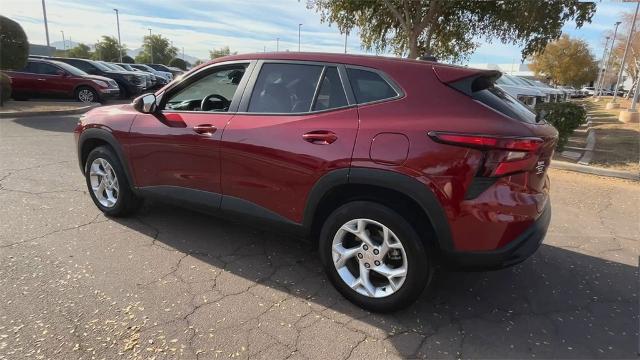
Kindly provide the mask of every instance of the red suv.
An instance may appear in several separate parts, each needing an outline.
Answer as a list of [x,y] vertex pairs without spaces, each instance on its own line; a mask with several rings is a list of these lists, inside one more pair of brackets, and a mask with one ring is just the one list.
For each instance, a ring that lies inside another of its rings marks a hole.
[[32,97],[72,98],[82,102],[104,102],[119,95],[119,89],[117,83],[109,78],[88,74],[81,70],[62,62],[42,59],[29,59],[25,68],[19,71],[4,71],[12,80],[12,97],[17,100],[25,100]]
[[98,108],[84,115],[75,131],[80,165],[93,201],[106,215],[121,216],[134,212],[143,198],[152,197],[227,216],[241,216],[300,233],[316,242],[329,279],[346,298],[372,311],[390,311],[407,305],[417,298],[431,278],[436,263],[459,268],[501,268],[521,262],[537,250],[545,235],[550,219],[549,182],[546,171],[557,140],[557,130],[494,85],[500,73],[415,60],[333,54],[299,53],[243,54],[219,59],[195,69],[157,92],[137,98],[132,104]]

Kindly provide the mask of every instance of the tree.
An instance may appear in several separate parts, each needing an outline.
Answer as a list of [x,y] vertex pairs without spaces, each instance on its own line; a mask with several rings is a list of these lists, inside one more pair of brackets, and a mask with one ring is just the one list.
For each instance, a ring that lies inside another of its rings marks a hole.
[[360,30],[361,41],[365,49],[383,52],[391,49],[396,55],[406,55],[410,58],[416,58],[423,55],[431,55],[441,59],[459,61],[468,57],[479,45],[478,40],[483,38],[491,41],[496,38],[502,42],[522,46],[523,58],[542,50],[548,42],[557,39],[561,34],[561,28],[568,20],[575,20],[576,26],[580,27],[586,22],[590,22],[595,10],[595,4],[573,0],[548,0],[543,3],[527,0],[492,1],[460,0],[308,0],[308,8],[314,8],[320,13],[322,22],[336,23],[342,34],[356,27]]
[[135,61],[138,63],[151,63],[168,64],[171,59],[175,58],[178,52],[177,48],[171,45],[169,40],[158,34],[144,36],[142,51],[136,56]]
[[198,60],[194,61],[193,66],[194,67],[198,66],[204,63],[204,61],[200,59],[196,59]]
[[184,60],[180,58],[173,58],[169,63],[168,65],[171,66],[176,67],[182,70],[186,70],[189,66],[190,68],[190,64]]
[[536,76],[540,76],[551,79],[554,84],[563,85],[581,86],[595,80],[597,76],[598,69],[596,60],[594,56],[591,52],[586,42],[580,39],[573,39],[564,34],[561,38],[548,44],[543,51],[532,56],[531,69],[535,72]]
[[0,69],[5,70],[19,70],[25,67],[27,62],[29,47],[27,36],[21,26],[16,22],[6,17],[0,15]]
[[120,53],[126,53],[126,46],[120,46],[116,37],[103,35],[101,40],[95,44],[95,50],[94,57],[96,60],[113,61],[119,61]]
[[78,43],[74,48],[69,49],[67,53],[68,57],[77,58],[89,59],[93,57],[93,55],[90,50],[90,47],[87,45],[82,43]]
[[135,60],[131,57],[128,55],[124,55],[122,58],[122,62],[125,63],[132,64],[130,63],[135,63]]
[[235,55],[238,53],[236,52],[231,53],[229,46],[225,46],[218,49],[214,49],[209,51],[209,55],[212,60],[216,58],[217,58],[230,55]]

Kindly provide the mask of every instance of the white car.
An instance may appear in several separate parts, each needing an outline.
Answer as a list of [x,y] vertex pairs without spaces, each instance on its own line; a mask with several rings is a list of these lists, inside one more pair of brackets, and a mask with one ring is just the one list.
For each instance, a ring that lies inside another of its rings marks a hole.
[[504,73],[501,77],[496,80],[496,86],[498,87],[513,97],[517,99],[529,107],[533,109],[537,103],[541,101],[545,97],[544,93],[536,89],[531,87],[523,86],[515,82],[506,75]]
[[583,87],[581,90],[583,93],[584,94],[591,96],[595,94],[595,88],[593,87]]
[[168,82],[172,81],[173,80],[173,76],[170,72],[160,71],[154,69],[144,64],[130,64],[131,66],[135,68],[143,71],[152,73],[157,76],[159,76],[163,78]]

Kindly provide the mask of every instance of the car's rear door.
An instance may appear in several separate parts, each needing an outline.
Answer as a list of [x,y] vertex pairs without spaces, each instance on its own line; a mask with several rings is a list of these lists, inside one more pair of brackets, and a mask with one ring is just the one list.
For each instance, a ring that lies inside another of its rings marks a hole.
[[348,88],[343,65],[308,62],[274,61],[260,61],[254,71],[244,92],[239,110],[227,126],[222,138],[222,172],[223,209],[300,223],[309,191],[319,178],[330,170],[349,167],[358,127],[358,112]]
[[157,114],[141,114],[136,116],[130,131],[129,153],[137,187],[163,195],[215,207],[219,206],[220,194],[220,141],[225,127],[237,109],[247,74],[252,69],[252,62],[246,61],[221,64],[205,68],[193,74],[161,95],[160,110]]

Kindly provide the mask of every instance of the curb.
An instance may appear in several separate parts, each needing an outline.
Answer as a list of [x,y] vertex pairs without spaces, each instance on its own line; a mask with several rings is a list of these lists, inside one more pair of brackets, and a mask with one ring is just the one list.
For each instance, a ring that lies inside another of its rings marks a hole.
[[80,114],[90,110],[97,107],[102,105],[98,103],[90,105],[73,109],[65,110],[34,111],[16,112],[0,112],[0,118],[14,118],[36,116],[54,116],[65,115]]
[[550,166],[551,168],[563,170],[573,171],[582,173],[595,175],[608,177],[612,177],[636,181],[640,181],[640,173],[636,173],[625,171],[602,168],[571,163],[563,161],[552,160]]

